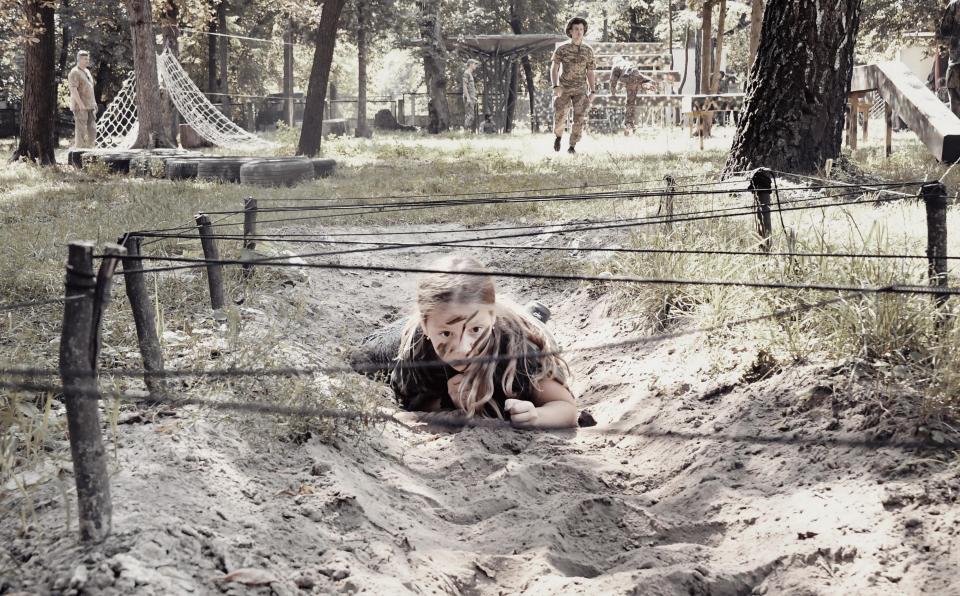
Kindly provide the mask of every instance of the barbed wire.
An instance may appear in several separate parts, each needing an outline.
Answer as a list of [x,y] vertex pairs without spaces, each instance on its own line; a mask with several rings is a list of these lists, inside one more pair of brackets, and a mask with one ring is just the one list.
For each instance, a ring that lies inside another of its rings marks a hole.
[[[403,362],[402,367],[407,370],[442,368],[451,364],[459,366],[502,362],[520,359],[537,359],[613,349],[630,348],[677,339],[688,336],[723,331],[759,322],[785,318],[871,294],[896,293],[897,286],[880,286],[871,288],[856,288],[841,290],[842,295],[817,301],[779,309],[765,314],[730,321],[710,326],[685,329],[667,333],[635,337],[592,345],[553,351],[533,351],[487,356],[468,357],[447,362],[438,360]],[[102,369],[100,373],[121,377],[165,378],[200,377],[225,378],[241,377],[327,375],[354,372],[372,374],[381,372],[391,365],[383,363],[368,363],[356,362],[350,366],[336,365],[317,367],[281,367],[266,369],[240,369],[234,368],[205,370],[189,369],[153,371],[126,368]],[[29,377],[40,377],[67,374],[81,378],[99,374],[89,370],[62,370],[31,368],[0,368],[0,376]],[[960,293],[960,288],[955,288],[956,293]]]

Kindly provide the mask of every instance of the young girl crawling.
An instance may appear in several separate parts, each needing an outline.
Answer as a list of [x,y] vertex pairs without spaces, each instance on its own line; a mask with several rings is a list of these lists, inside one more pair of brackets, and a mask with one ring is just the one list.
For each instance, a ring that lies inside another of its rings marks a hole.
[[[433,264],[430,268],[450,272],[423,275],[418,282],[415,311],[409,318],[366,339],[363,348],[353,359],[354,365],[370,373],[370,364],[389,374],[390,383],[402,407],[416,411],[459,410],[467,415],[502,418],[521,428],[561,428],[577,426],[577,408],[567,384],[569,372],[566,362],[556,354],[557,346],[545,327],[531,315],[509,303],[497,300],[494,282],[490,275],[464,275],[460,271],[483,272],[483,265],[470,257],[448,256]],[[443,366],[424,367],[423,363],[441,361]],[[506,359],[495,359],[506,355],[517,355]],[[471,359],[481,361],[457,362]]]

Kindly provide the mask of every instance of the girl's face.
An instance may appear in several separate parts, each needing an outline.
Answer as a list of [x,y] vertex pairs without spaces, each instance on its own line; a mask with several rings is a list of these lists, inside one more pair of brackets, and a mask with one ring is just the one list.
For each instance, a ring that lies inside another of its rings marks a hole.
[[[471,357],[473,349],[491,333],[495,318],[493,305],[472,303],[474,304],[446,304],[435,307],[422,319],[421,324],[425,334],[431,343],[440,359],[448,363],[457,360]],[[460,373],[467,368],[468,364],[460,364],[452,367]]]

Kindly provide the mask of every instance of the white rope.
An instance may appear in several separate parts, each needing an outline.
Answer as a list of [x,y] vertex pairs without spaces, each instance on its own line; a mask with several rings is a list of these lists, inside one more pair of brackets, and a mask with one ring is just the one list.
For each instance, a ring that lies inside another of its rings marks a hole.
[[127,149],[133,146],[138,134],[138,123],[136,103],[136,80],[135,75],[132,71],[122,85],[115,98],[100,117],[97,123],[97,135],[95,143],[96,148],[109,148]]
[[[158,76],[161,86],[166,89],[174,105],[185,122],[204,139],[219,147],[242,149],[266,148],[275,146],[238,126],[215,107],[190,79],[177,60],[167,49],[157,59]],[[98,120],[96,148],[128,149],[134,145],[139,131],[136,102],[136,73],[131,72],[114,99]]]
[[274,145],[241,128],[218,110],[196,86],[173,55],[166,49],[158,57],[158,70],[162,84],[168,92],[173,102],[183,119],[202,137],[216,146],[229,148],[244,149],[270,147]]

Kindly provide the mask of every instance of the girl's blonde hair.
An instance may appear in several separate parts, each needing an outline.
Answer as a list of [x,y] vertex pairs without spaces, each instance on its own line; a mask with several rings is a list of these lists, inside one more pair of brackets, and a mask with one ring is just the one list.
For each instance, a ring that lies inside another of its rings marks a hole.
[[[483,265],[471,257],[451,255],[434,262],[430,268],[447,272],[424,275],[418,280],[416,310],[409,320],[402,333],[398,359],[400,363],[413,361],[425,349],[426,335],[419,328],[435,308],[449,304],[479,304],[492,306],[497,319],[486,336],[479,340],[468,357],[493,357],[509,354],[518,356],[505,360],[471,363],[463,373],[464,379],[460,386],[460,407],[470,416],[482,413],[486,405],[490,404],[497,417],[503,418],[503,414],[493,399],[497,372],[502,371],[501,387],[507,398],[515,397],[514,383],[519,373],[528,378],[533,388],[538,389],[541,381],[552,378],[565,385],[569,377],[569,369],[565,361],[556,354],[558,347],[551,335],[533,316],[511,302],[497,301],[494,281],[490,275],[464,275],[457,272],[485,272]],[[531,354],[544,352],[551,353],[541,358]]]

